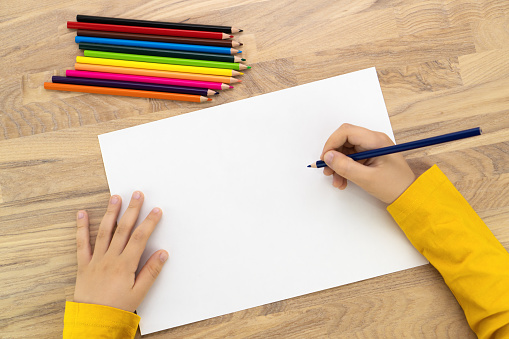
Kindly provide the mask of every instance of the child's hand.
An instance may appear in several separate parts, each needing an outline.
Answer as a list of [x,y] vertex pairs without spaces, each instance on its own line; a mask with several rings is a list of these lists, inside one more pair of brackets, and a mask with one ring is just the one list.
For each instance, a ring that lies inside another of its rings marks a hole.
[[346,188],[348,179],[350,180],[381,201],[391,203],[399,197],[415,180],[415,175],[401,154],[397,153],[359,161],[355,161],[345,155],[394,145],[391,139],[385,134],[349,124],[343,124],[330,136],[325,145],[320,159],[328,165],[324,170],[324,174],[328,176],[333,175],[333,186],[342,190]]
[[148,239],[162,216],[162,211],[158,208],[154,208],[146,218],[131,235],[132,230],[138,217],[144,198],[142,192],[134,192],[129,206],[119,222],[114,235],[113,232],[121,206],[121,198],[115,195],[110,198],[109,205],[100,225],[93,254],[90,243],[88,214],[84,211],[79,211],[77,217],[77,246],[78,270],[74,298],[75,302],[104,305],[132,312],[138,307],[158,275],[168,257],[168,253],[163,250],[156,251],[149,259],[136,277],[135,273]]

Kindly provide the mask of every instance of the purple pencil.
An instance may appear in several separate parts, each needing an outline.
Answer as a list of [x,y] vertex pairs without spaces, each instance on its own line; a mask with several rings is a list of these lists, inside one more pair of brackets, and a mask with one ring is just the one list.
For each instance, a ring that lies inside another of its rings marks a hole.
[[80,85],[108,87],[139,90],[154,91],[176,93],[206,96],[219,94],[216,91],[208,89],[177,86],[144,83],[140,83],[125,81],[108,80],[87,78],[53,76],[51,80],[55,83],[59,83]]

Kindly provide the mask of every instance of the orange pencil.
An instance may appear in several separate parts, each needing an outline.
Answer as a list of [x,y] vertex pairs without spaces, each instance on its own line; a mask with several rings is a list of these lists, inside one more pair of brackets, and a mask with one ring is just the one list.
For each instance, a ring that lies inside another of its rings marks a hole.
[[152,91],[136,90],[116,88],[89,86],[44,82],[44,89],[87,93],[104,94],[116,95],[123,96],[138,97],[159,99],[183,101],[194,102],[200,102],[211,101],[212,99],[203,96],[195,95],[172,93]]
[[89,64],[75,63],[75,70],[90,71],[136,75],[150,76],[159,77],[180,79],[227,83],[234,83],[241,82],[241,80],[231,77],[190,73],[184,73],[159,70],[140,69],[115,66],[110,66]]

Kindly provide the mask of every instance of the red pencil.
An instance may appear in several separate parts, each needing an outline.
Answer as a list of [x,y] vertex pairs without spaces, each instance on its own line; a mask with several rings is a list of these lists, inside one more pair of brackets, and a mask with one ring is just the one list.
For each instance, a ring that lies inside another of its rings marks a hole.
[[67,21],[67,28],[74,29],[85,29],[99,31],[108,31],[117,32],[136,33],[158,35],[201,38],[212,39],[224,39],[233,38],[233,35],[217,32],[197,31],[187,30],[169,29],[149,27],[128,26],[122,25],[99,24],[93,23],[77,22]]

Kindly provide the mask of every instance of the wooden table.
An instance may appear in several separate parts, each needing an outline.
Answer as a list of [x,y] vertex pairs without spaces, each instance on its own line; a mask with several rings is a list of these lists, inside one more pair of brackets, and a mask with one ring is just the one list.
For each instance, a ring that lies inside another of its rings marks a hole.
[[[156,1],[126,0],[117,2],[64,0],[3,0],[0,4],[1,78],[0,93],[0,338],[55,338],[61,335],[65,300],[72,300],[76,272],[75,243],[75,213],[79,208],[90,211],[93,237],[108,201],[109,193],[97,137],[100,134],[310,82],[376,65],[396,138],[399,143],[481,125],[485,133],[479,137],[406,153],[411,165],[419,175],[436,162],[444,171],[505,247],[509,248],[509,23],[509,2],[505,0],[420,0],[345,1],[325,0],[232,1],[222,0]],[[243,83],[204,104],[62,92],[43,90],[43,82],[73,68],[75,57],[81,53],[74,42],[75,31],[66,29],[66,21],[75,19],[75,14],[83,14],[216,24],[233,24],[246,30],[237,37],[244,43],[243,54],[254,68],[243,76]],[[420,267],[211,319],[145,336],[149,338],[240,338],[407,337],[474,338],[461,309],[439,274],[430,264]]]

